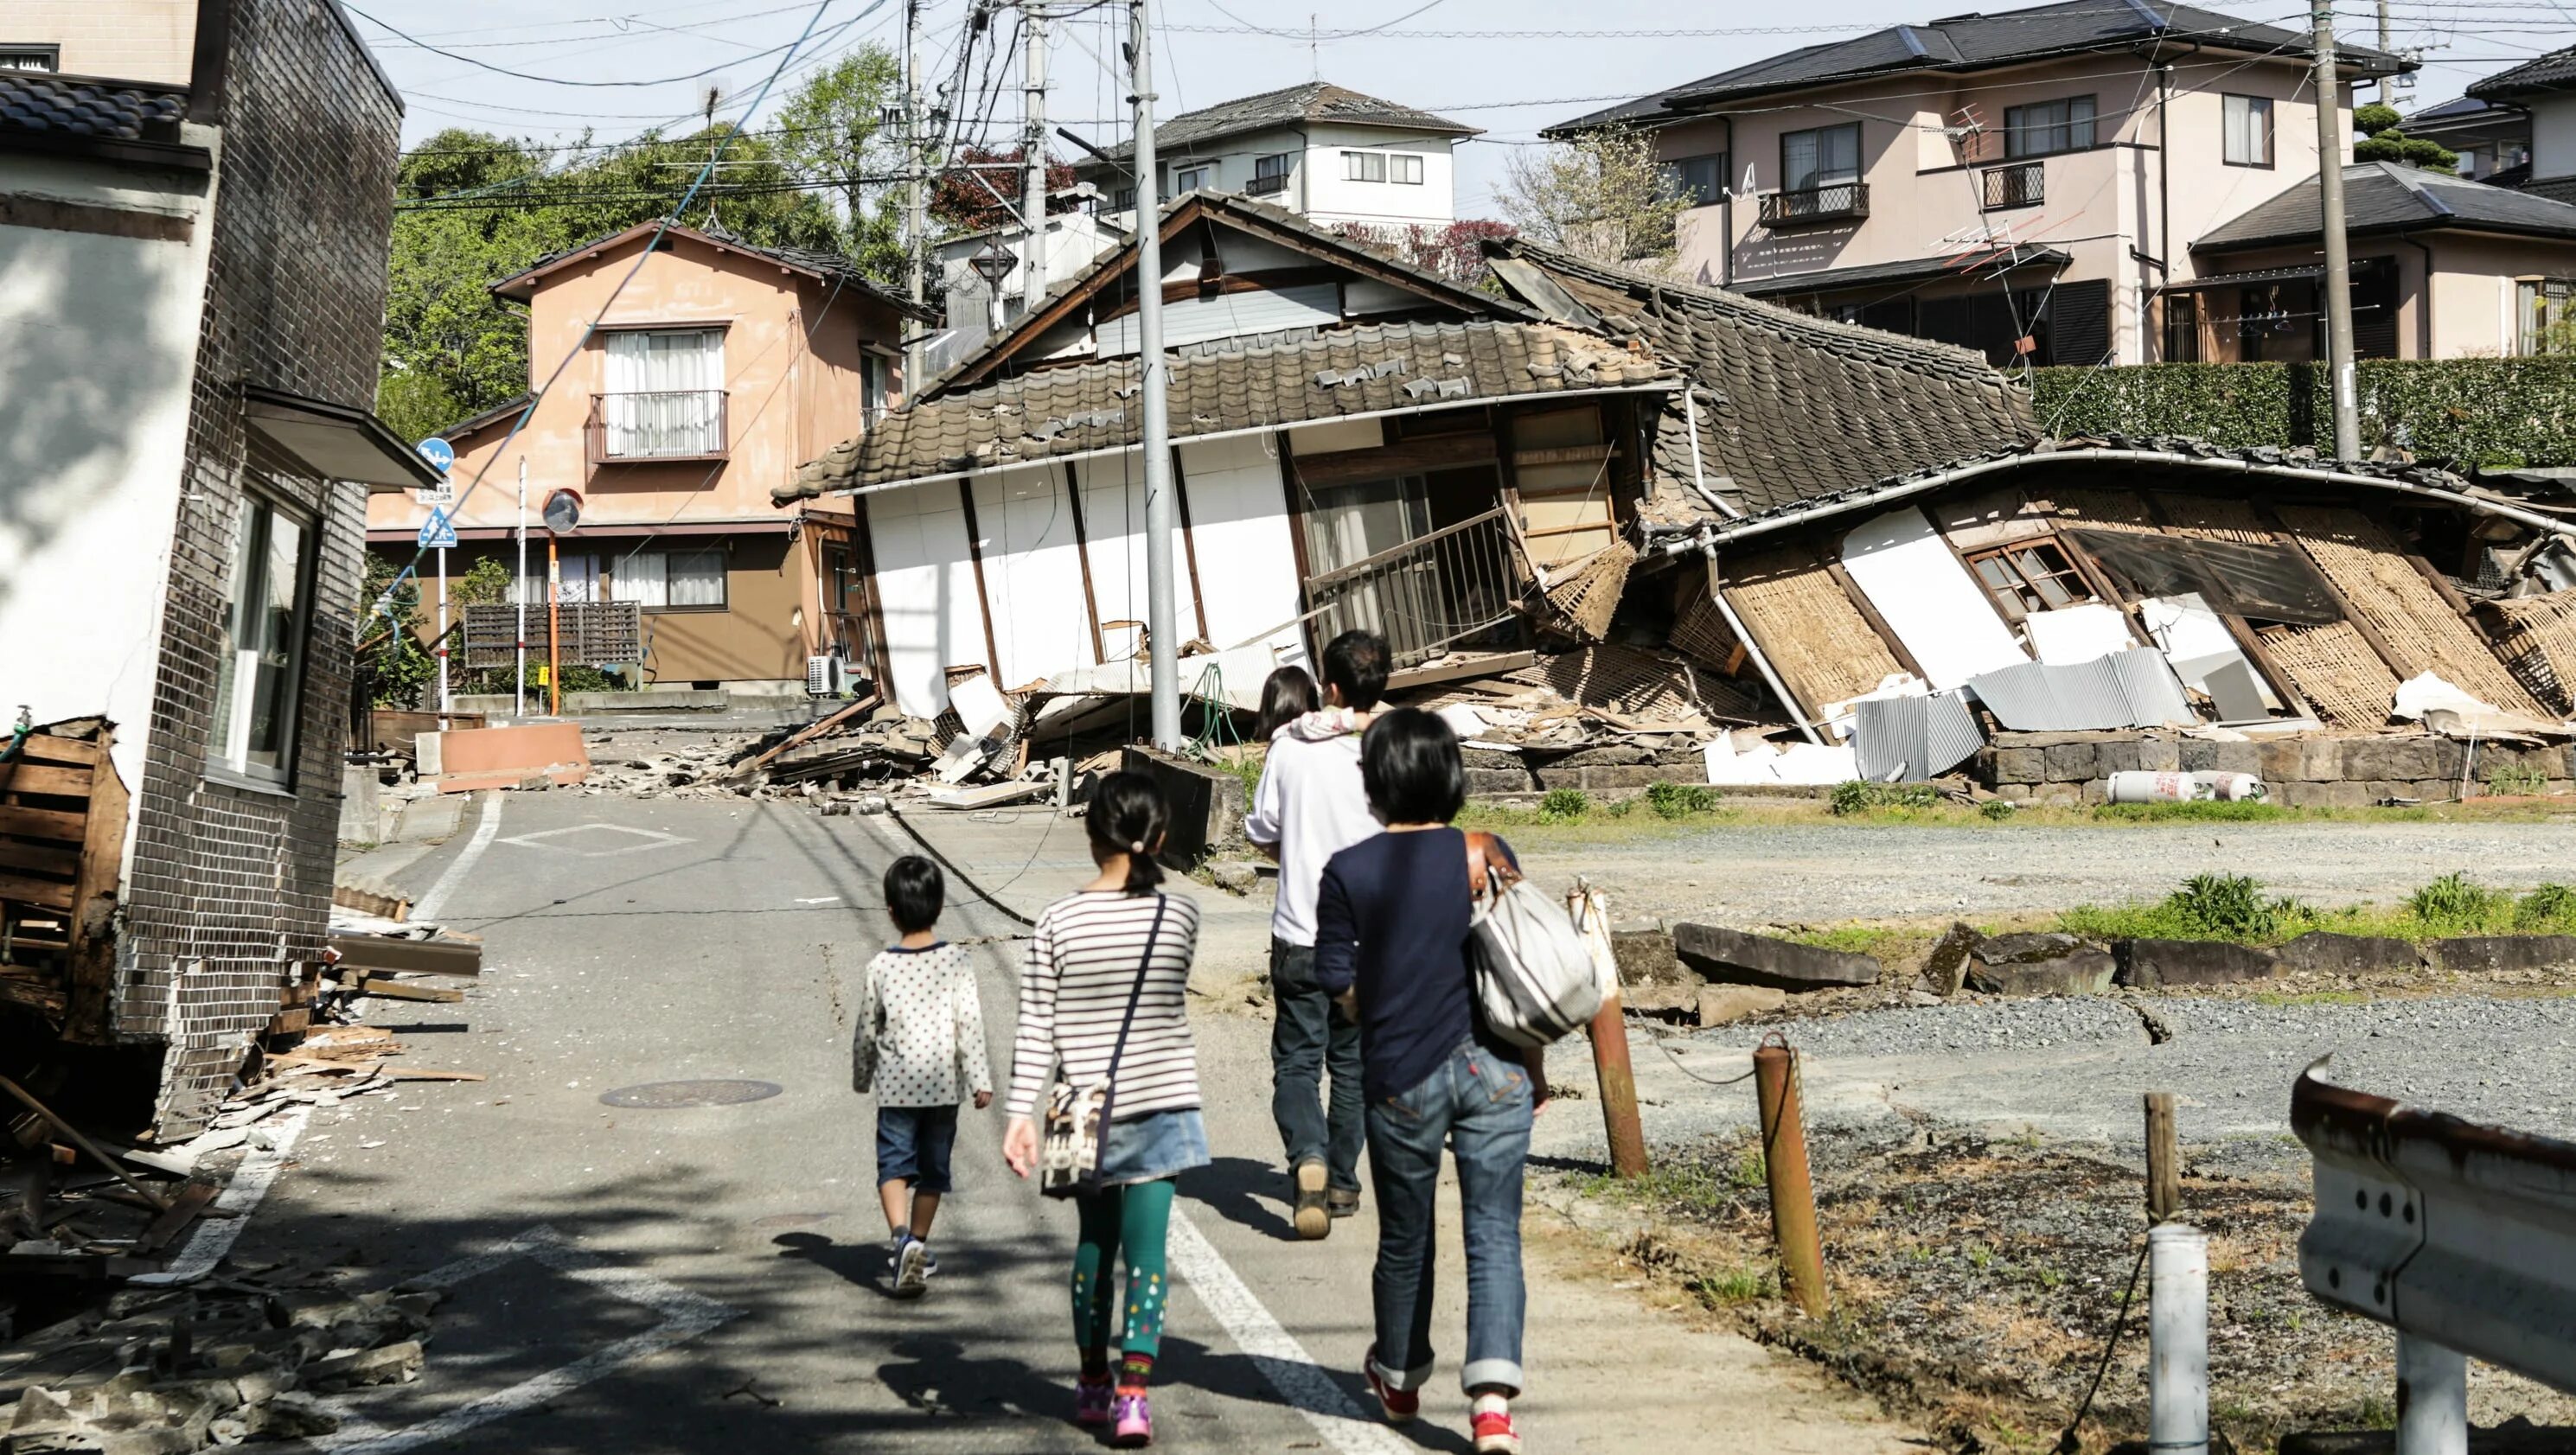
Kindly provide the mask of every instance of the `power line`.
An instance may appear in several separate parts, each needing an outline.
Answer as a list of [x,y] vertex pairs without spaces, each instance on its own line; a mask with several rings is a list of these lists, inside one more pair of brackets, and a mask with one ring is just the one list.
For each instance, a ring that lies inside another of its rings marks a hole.
[[[354,5],[344,5],[346,9],[389,33],[426,51],[511,78],[546,84],[590,88],[619,88],[662,85],[679,81],[700,79],[741,63],[794,50],[804,38],[686,73],[644,80],[594,80],[553,77],[510,69],[420,41]],[[836,34],[856,21],[834,26],[824,34]]]

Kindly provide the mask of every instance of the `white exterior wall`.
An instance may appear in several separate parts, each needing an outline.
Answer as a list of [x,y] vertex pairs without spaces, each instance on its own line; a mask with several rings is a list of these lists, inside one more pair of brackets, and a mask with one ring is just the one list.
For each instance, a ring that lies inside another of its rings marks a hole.
[[[1443,227],[1455,219],[1452,138],[1403,134],[1380,128],[1317,126],[1309,129],[1301,187],[1292,186],[1300,212],[1320,221]],[[1424,181],[1419,185],[1349,181],[1344,175],[1343,151],[1370,150],[1423,156]]]
[[1299,613],[1299,582],[1282,475],[1271,439],[1250,436],[1181,446],[1180,454],[1213,646],[1226,650],[1258,640],[1279,650],[1282,662],[1304,662],[1303,633],[1293,622]]
[[[158,241],[22,226],[0,226],[0,400],[7,400],[8,427],[0,432],[0,664],[10,716],[24,702],[37,723],[102,713],[118,724],[114,764],[129,788],[140,788],[161,639],[161,608],[168,579],[212,230],[212,177],[138,187],[151,174],[92,162],[0,154],[0,195],[191,218],[185,241]],[[190,126],[187,141],[212,146],[214,132]]]
[[[1083,603],[1083,571],[1061,463],[977,475],[972,482],[994,644],[1002,660],[993,666],[997,686],[1011,688],[1066,668],[1093,664],[1093,653]],[[969,644],[973,661],[986,655],[980,635]]]
[[2532,175],[2536,179],[2576,176],[2576,95],[2552,95],[2532,98],[2526,103],[2532,119]]
[[985,660],[982,613],[965,528],[962,500],[953,481],[916,488],[882,492],[863,497],[875,563],[874,577],[884,623],[894,699],[908,715],[934,717],[948,706],[945,667]]

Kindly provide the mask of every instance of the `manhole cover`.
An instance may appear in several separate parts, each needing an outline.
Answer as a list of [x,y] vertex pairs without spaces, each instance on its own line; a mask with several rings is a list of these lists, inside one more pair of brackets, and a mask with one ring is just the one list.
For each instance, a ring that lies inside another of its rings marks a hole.
[[665,1109],[719,1106],[753,1102],[781,1095],[784,1089],[777,1084],[754,1080],[709,1079],[651,1082],[609,1091],[598,1098],[602,1103],[619,1107]]

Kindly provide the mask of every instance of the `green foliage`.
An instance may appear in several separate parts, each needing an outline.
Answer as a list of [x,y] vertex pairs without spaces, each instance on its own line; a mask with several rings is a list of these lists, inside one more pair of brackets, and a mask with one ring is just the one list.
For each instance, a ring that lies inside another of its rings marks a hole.
[[2389,130],[2354,143],[2353,154],[2356,161],[2393,161],[2425,170],[2443,173],[2456,173],[2458,154],[2429,138],[2408,137],[2401,131]]
[[2352,121],[2356,130],[2366,137],[2374,137],[2401,124],[2402,118],[2395,108],[2384,103],[2374,102],[2357,106],[2352,113]]
[[1989,821],[2001,822],[2012,819],[2017,811],[2015,803],[2008,799],[1996,798],[1983,801],[1978,808],[1979,816]]
[[2291,898],[2264,898],[2259,883],[2248,876],[2204,873],[2191,878],[2167,903],[2178,914],[2212,938],[2258,940],[2277,938],[2307,917],[2305,909]]
[[500,557],[488,556],[478,560],[464,572],[449,578],[449,597],[457,605],[500,604],[508,600],[511,577],[510,567]]
[[882,107],[899,98],[900,74],[896,57],[882,46],[866,45],[806,79],[777,115],[779,161],[804,182],[839,184],[826,194],[838,199],[840,249],[873,277],[900,281],[904,262],[898,238],[900,193],[860,183],[858,177],[891,174],[903,163],[896,139],[881,136]]
[[[2059,368],[2034,371],[2034,403],[2041,423],[2056,435],[2173,434],[2194,436],[2228,448],[2311,446],[2331,437],[2330,399],[2322,363],[2160,364],[2107,369]],[[2401,425],[2406,447],[2422,458],[2468,464],[2576,465],[2576,356],[2362,361],[2356,366],[2364,447],[2395,443]]]
[[1649,785],[1643,798],[1657,816],[1669,820],[1715,811],[1718,806],[1717,794],[1712,787],[1698,784],[1682,784],[1659,781]]
[[2512,923],[2516,932],[2563,934],[2576,932],[2576,889],[2563,884],[2544,884],[2523,897],[2514,908]]
[[1939,802],[1937,791],[1927,784],[1886,784],[1849,780],[1834,786],[1829,801],[1830,812],[1838,816],[1850,816],[1891,809],[1910,810],[1930,808]]
[[2435,933],[2468,933],[2492,928],[2499,922],[2510,923],[2513,896],[2506,892],[2490,890],[2471,881],[2463,871],[2455,871],[2423,885],[2410,896],[2407,904],[2418,920]]
[[1581,820],[1593,805],[1583,790],[1567,787],[1548,790],[1539,803],[1539,814],[1541,822],[1573,822]]
[[2139,822],[2193,821],[2200,822],[2259,822],[2283,820],[2297,816],[2294,810],[2267,802],[2204,800],[2100,805],[2092,812],[2100,820]]
[[1506,222],[1530,239],[1601,262],[1659,268],[1671,262],[1676,250],[1678,217],[1693,204],[1670,187],[1656,158],[1655,133],[1642,128],[1607,128],[1582,134],[1570,141],[1512,149],[1493,199]]
[[2536,796],[2546,793],[2547,777],[2541,770],[2519,766],[2499,766],[2490,770],[2485,779],[2488,793],[2492,796]]
[[[421,595],[416,578],[406,578],[400,587],[394,587],[400,565],[384,556],[370,551],[365,557],[365,584],[359,599],[354,690],[373,707],[418,707],[424,686],[436,679],[436,658],[418,641]],[[385,612],[377,610],[389,587],[394,592]]]

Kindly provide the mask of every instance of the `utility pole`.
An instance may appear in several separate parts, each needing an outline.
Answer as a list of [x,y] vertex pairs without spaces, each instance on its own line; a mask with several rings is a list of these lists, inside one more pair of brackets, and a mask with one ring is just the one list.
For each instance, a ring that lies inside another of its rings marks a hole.
[[1138,201],[1136,214],[1138,325],[1142,459],[1146,498],[1149,654],[1152,734],[1155,745],[1170,751],[1182,746],[1177,670],[1178,624],[1172,538],[1176,522],[1168,431],[1166,359],[1163,352],[1158,161],[1156,157],[1150,51],[1152,0],[1130,0],[1130,44],[1134,145],[1132,154]]
[[1047,171],[1045,112],[1047,82],[1048,16],[1043,0],[1020,0],[1024,23],[1023,190],[1021,213],[1026,232],[1021,293],[1024,317],[1034,313],[1047,293],[1046,259]]
[[[910,299],[916,306],[926,303],[930,252],[926,213],[927,176],[926,131],[920,88],[922,0],[906,0],[902,89],[902,140],[906,157],[906,187],[905,240]],[[909,335],[904,358],[903,392],[907,404],[924,379],[924,326],[915,318],[904,322]]]
[[2377,0],[2376,11],[2377,29],[2376,33],[2377,47],[2382,53],[2389,53],[2391,49],[2391,36],[2388,0]]
[[2313,90],[2317,113],[2321,218],[2325,263],[2324,289],[2335,459],[2354,462],[2360,455],[2350,289],[2350,269],[2341,160],[2340,88],[2332,27],[2331,0],[2312,0]]

